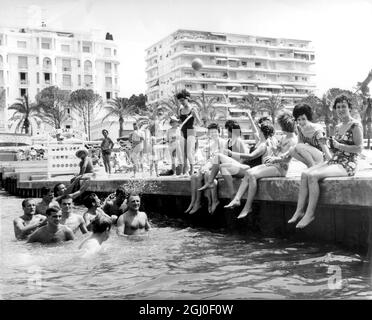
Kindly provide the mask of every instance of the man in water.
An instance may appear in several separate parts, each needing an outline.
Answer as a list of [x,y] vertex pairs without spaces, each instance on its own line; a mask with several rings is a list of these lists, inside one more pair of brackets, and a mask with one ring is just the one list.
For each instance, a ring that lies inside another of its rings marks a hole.
[[61,224],[62,215],[61,211],[59,207],[51,207],[46,210],[47,220],[47,225],[35,231],[30,237],[28,241],[30,243],[35,242],[39,242],[44,244],[51,243],[73,240],[74,238],[73,232],[66,226]]
[[91,223],[93,234],[87,239],[86,239],[80,244],[79,249],[85,250],[84,256],[88,256],[97,252],[101,248],[101,244],[108,239],[111,227],[111,219],[105,215],[98,215]]
[[112,194],[111,196],[107,197],[103,206],[103,210],[106,214],[110,216],[116,221],[118,217],[122,215],[127,209],[127,202],[125,198],[125,191],[123,187],[120,187],[116,189],[115,197],[114,199]]
[[49,188],[45,187],[44,186],[41,190],[41,193],[42,199],[36,206],[36,214],[46,215],[46,210],[50,207],[55,206],[59,206],[58,202],[55,199],[54,201],[54,197],[53,190]]
[[67,188],[64,183],[59,183],[54,186],[53,190],[55,199],[53,200],[57,201],[61,201],[60,200],[63,196],[68,194],[74,199],[80,196],[85,192],[88,187],[89,179],[82,183],[80,189],[77,191],[73,193],[72,192],[79,179],[75,179],[73,183]]
[[128,209],[125,213],[118,218],[117,225],[117,231],[118,235],[137,235],[143,233],[150,230],[150,225],[146,213],[139,211],[141,200],[138,194],[133,193],[129,196],[127,201]]
[[66,195],[62,197],[60,201],[60,205],[62,210],[62,215],[61,224],[65,225],[70,228],[73,232],[75,234],[79,228],[83,234],[87,233],[88,231],[84,220],[82,216],[73,213],[72,210],[72,198],[70,195]]
[[33,232],[38,228],[42,226],[46,223],[46,219],[44,215],[36,214],[36,205],[35,200],[31,199],[26,199],[22,201],[22,206],[24,213],[24,215],[13,220],[15,236],[19,241],[25,239]]

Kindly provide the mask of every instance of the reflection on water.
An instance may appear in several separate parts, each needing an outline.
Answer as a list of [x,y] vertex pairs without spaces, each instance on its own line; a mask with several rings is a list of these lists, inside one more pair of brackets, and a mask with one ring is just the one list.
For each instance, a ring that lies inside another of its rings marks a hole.
[[[153,228],[149,236],[132,238],[119,238],[114,231],[98,254],[88,259],[79,258],[78,245],[85,236],[81,235],[77,241],[56,245],[43,246],[36,244],[28,244],[14,239],[12,220],[21,213],[21,199],[1,194],[0,195],[1,225],[1,284],[0,291],[2,299],[198,299],[274,299],[295,298],[299,299],[342,298],[372,298],[372,291],[366,263],[362,263],[359,256],[336,248],[302,243],[292,243],[275,239],[258,239],[220,233],[213,233],[207,230],[185,227],[176,220],[162,217],[154,214],[149,214]],[[83,208],[78,206],[77,210],[82,214]]]

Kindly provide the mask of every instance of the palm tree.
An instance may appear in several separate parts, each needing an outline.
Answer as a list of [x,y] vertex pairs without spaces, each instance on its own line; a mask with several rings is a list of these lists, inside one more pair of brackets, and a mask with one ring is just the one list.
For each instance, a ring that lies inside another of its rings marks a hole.
[[251,111],[252,118],[254,119],[258,111],[261,107],[261,103],[258,97],[255,96],[249,93],[248,94],[248,95],[243,97],[243,99],[237,103],[237,106],[243,109],[247,109]]
[[208,123],[215,120],[217,114],[214,105],[218,100],[218,97],[214,97],[206,96],[203,90],[201,96],[198,96],[190,100],[193,102],[198,106],[200,117],[203,122],[204,127],[207,127]]
[[261,105],[259,109],[260,111],[264,111],[268,112],[272,119],[272,123],[275,124],[275,119],[277,115],[284,107],[284,105],[282,99],[279,95],[272,95],[266,100],[262,100],[260,103]]
[[179,110],[181,106],[178,100],[175,95],[174,93],[171,97],[170,95],[167,99],[162,100],[159,102],[159,106],[166,109],[168,112],[168,116],[177,116],[178,118]]
[[111,100],[107,101],[108,106],[105,106],[105,109],[109,112],[103,117],[102,122],[104,122],[109,116],[114,116],[119,118],[119,137],[123,136],[124,129],[123,125],[124,123],[124,119],[129,116],[133,116],[135,111],[135,106],[131,104],[128,98],[124,98],[118,97]]
[[[32,133],[32,127],[31,123],[33,122],[37,124],[41,117],[40,108],[35,104],[30,104],[27,94],[22,97],[24,98],[17,98],[18,102],[11,105],[8,109],[15,111],[13,115],[9,120],[12,121],[18,122],[16,127],[16,131],[21,130],[21,134],[25,130],[25,134],[29,134]],[[31,132],[29,131],[31,126]]]

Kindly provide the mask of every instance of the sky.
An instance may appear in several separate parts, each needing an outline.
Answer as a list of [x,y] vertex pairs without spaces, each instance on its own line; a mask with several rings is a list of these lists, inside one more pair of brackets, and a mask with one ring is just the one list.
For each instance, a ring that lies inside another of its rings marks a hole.
[[363,81],[372,67],[372,0],[262,0],[256,1],[248,0],[98,0],[0,0],[0,26],[20,26],[35,23],[28,17],[39,16],[37,8],[42,8],[41,18],[46,22],[47,27],[79,32],[99,29],[112,34],[118,46],[120,81],[120,95],[127,98],[132,94],[145,93],[146,88],[145,59],[145,49],[178,29],[188,29],[253,35],[311,40],[315,51],[316,58],[314,82],[317,86],[316,94],[321,95],[328,89],[334,87],[352,90],[358,82]]

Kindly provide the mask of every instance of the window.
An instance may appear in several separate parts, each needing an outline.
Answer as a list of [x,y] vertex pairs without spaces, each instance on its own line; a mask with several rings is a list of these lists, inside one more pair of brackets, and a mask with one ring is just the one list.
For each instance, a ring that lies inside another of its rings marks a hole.
[[69,59],[62,59],[62,70],[65,71],[71,71],[71,60]]
[[105,73],[111,73],[111,63],[105,62]]
[[81,86],[81,75],[78,75],[78,85]]
[[66,52],[70,52],[70,45],[66,45],[62,44],[61,47],[61,51]]
[[27,93],[27,89],[25,88],[20,88],[20,96],[22,97],[26,95]]
[[118,55],[117,54],[117,50],[115,48],[114,50],[114,56]]
[[106,97],[107,101],[109,99],[111,99],[111,92],[106,92]]
[[[71,127],[71,125],[65,125],[66,130],[67,129],[70,129]],[[68,108],[68,110],[69,110],[69,109]],[[69,114],[69,111],[68,112]]]
[[118,85],[118,80],[119,79],[115,78],[115,85]]
[[84,63],[84,72],[87,73],[91,73],[92,71],[92,62],[91,62],[88,60],[87,59]]
[[23,72],[21,72],[19,73],[20,79],[20,83],[22,84],[26,84],[27,82],[27,73]]
[[39,57],[36,57],[36,65],[39,65]]
[[47,57],[46,56],[43,60],[43,68],[45,69],[49,69],[51,66],[51,59]]
[[115,74],[119,73],[118,72],[118,66],[119,65],[115,64],[114,65]]
[[93,80],[92,75],[84,75],[84,83],[85,85],[89,85],[90,86],[92,84]]
[[3,58],[1,54],[0,56],[0,66],[1,66],[3,62]]
[[111,56],[111,48],[104,48],[104,56]]
[[91,46],[92,46],[90,42],[83,42],[82,47],[82,51],[88,53],[89,53],[93,50],[91,50]]
[[27,46],[27,42],[25,41],[17,41],[17,48],[26,48]]
[[255,67],[261,67],[261,62],[255,62]]
[[51,49],[51,39],[43,38],[42,37],[41,44],[41,48],[44,49]]
[[65,75],[64,73],[62,80],[63,86],[70,86],[72,85],[71,80],[71,75]]
[[296,81],[300,79],[299,78],[298,76],[295,76],[295,79]]
[[185,84],[185,88],[188,89],[192,89],[192,84]]
[[0,46],[4,44],[4,35],[2,34],[0,34]]
[[112,87],[112,77],[105,77],[105,83],[106,87]]
[[22,56],[18,56],[18,68],[27,68],[28,66],[27,61],[27,57]]
[[38,85],[40,81],[40,76],[38,71],[36,74],[37,82]]
[[46,84],[50,84],[51,80],[51,73],[44,73],[44,83]]
[[208,85],[206,84],[201,84],[201,88],[204,90],[207,90],[208,89]]
[[81,61],[79,60],[77,60],[77,65],[79,69],[81,66]]

